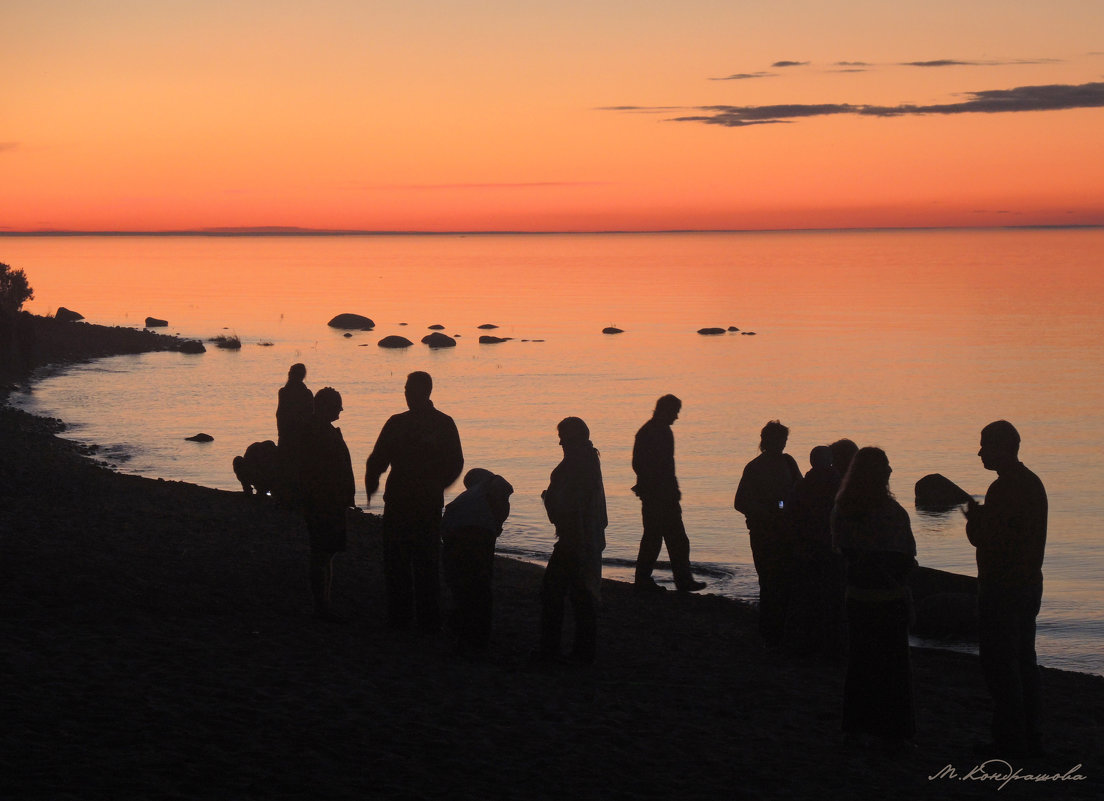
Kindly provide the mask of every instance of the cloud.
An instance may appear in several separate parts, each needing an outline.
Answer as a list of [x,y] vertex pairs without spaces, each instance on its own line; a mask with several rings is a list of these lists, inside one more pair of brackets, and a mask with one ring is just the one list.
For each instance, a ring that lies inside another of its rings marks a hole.
[[548,181],[544,182],[478,182],[460,183],[392,185],[381,187],[371,187],[392,190],[470,190],[474,189],[481,190],[509,190],[543,188],[584,187],[606,185],[605,182],[585,181]]
[[1060,59],[1045,58],[1041,59],[986,60],[982,61],[974,60],[939,59],[924,61],[899,62],[898,66],[905,66],[927,68],[935,68],[959,66],[1002,66],[1035,65],[1061,63]]
[[1049,111],[1104,107],[1104,81],[1077,85],[1056,85],[1026,86],[1003,90],[990,90],[967,93],[964,100],[952,103],[924,105],[904,104],[893,106],[841,104],[799,104],[756,106],[702,106],[693,110],[706,113],[672,118],[678,122],[697,122],[728,127],[742,127],[759,124],[788,122],[798,119],[826,116],[845,115],[884,117]]
[[783,68],[799,66],[806,66],[811,62],[805,61],[797,61],[783,60],[775,62],[771,65],[774,68]]
[[742,80],[770,77],[777,77],[777,73],[763,71],[753,73],[739,73],[720,78],[712,78],[709,80],[719,81]]

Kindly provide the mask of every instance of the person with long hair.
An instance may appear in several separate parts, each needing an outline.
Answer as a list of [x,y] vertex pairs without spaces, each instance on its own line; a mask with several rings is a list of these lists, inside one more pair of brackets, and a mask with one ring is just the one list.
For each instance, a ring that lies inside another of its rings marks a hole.
[[844,556],[846,567],[845,609],[848,627],[848,663],[844,689],[843,728],[848,735],[877,737],[890,748],[910,741],[916,732],[908,638],[911,602],[907,579],[916,562],[916,547],[907,513],[889,490],[891,467],[884,451],[873,446],[858,450],[841,484],[832,513],[831,528],[834,548]]

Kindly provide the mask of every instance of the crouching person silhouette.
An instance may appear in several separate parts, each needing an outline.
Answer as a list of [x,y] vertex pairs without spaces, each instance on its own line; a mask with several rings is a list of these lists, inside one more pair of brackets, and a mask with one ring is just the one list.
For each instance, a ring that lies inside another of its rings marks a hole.
[[550,521],[554,525],[557,538],[543,578],[541,593],[542,607],[540,644],[535,658],[542,663],[558,661],[566,599],[570,598],[574,615],[575,635],[571,660],[583,664],[592,664],[596,656],[597,634],[597,615],[601,577],[601,555],[605,545],[605,530],[608,521],[599,455],[590,440],[589,430],[584,421],[576,417],[567,417],[558,424],[558,431],[564,458],[551,474],[550,485],[541,495]]
[[468,471],[463,480],[466,489],[445,507],[441,524],[443,573],[453,601],[452,625],[457,639],[457,650],[461,655],[484,653],[489,646],[493,613],[493,574],[495,543],[510,512],[509,498],[514,489],[503,477],[480,467]]

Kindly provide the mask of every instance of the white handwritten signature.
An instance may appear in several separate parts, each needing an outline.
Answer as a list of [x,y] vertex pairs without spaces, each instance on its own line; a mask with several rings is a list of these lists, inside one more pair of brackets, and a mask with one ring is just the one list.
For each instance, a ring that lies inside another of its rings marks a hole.
[[1011,782],[1017,781],[1038,783],[1076,781],[1084,781],[1087,777],[1076,772],[1083,767],[1080,763],[1064,773],[1049,774],[1045,773],[1023,773],[1021,769],[1012,767],[1011,763],[998,759],[990,759],[974,767],[965,774],[959,774],[953,765],[949,764],[936,773],[928,777],[929,781],[944,779],[964,781],[995,781],[1000,783],[997,789],[1001,790]]

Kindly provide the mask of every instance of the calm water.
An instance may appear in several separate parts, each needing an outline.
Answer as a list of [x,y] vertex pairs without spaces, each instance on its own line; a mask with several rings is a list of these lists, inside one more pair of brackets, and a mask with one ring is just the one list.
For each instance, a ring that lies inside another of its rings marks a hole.
[[[237,490],[230,461],[252,441],[275,437],[275,395],[291,362],[304,361],[312,389],[331,384],[343,393],[345,410],[340,423],[357,465],[362,465],[385,418],[402,409],[405,374],[421,368],[434,375],[436,406],[457,419],[469,467],[482,465],[505,475],[517,489],[501,548],[526,556],[547,554],[553,539],[538,498],[560,456],[554,424],[568,414],[585,418],[603,458],[610,514],[606,575],[628,578],[641,530],[629,462],[633,435],[660,395],[671,391],[685,402],[674,432],[693,560],[715,593],[753,598],[757,588],[743,519],[731,509],[732,496],[743,465],[755,455],[761,424],[776,417],[791,427],[790,450],[805,470],[809,449],[843,436],[885,448],[894,467],[892,487],[912,515],[921,564],[974,575],[975,566],[960,514],[922,515],[911,508],[914,481],[939,471],[980,497],[993,478],[976,459],[979,428],[995,418],[1011,419],[1023,434],[1022,458],[1046,483],[1052,507],[1038,648],[1043,664],[1104,674],[1104,546],[1099,535],[1104,425],[1104,230],[1032,231],[964,231],[634,235],[309,237],[0,238],[0,261],[25,269],[37,294],[31,310],[51,314],[62,304],[104,324],[140,325],[147,315],[169,319],[171,332],[202,338],[236,332],[245,345],[238,353],[211,348],[205,355],[156,354],[109,359],[44,378],[16,403],[72,423],[70,436],[103,445],[102,455],[126,471]],[[372,316],[377,330],[347,338],[324,324],[339,311]],[[459,337],[457,348],[432,352],[418,341],[435,322]],[[491,322],[514,341],[480,346],[478,325]],[[377,340],[395,332],[416,342],[405,351],[379,349]],[[757,335],[699,336],[698,327],[732,325]],[[209,446],[183,441],[201,430],[216,437]],[[626,330],[618,336],[600,333],[611,324]]]

